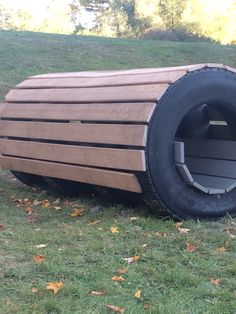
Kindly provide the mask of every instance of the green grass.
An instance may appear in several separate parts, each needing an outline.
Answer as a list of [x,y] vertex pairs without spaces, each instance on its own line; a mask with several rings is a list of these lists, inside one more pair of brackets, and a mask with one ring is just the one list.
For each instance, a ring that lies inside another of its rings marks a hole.
[[[236,314],[236,239],[225,232],[225,228],[236,228],[236,220],[228,217],[212,222],[186,221],[182,226],[191,230],[188,234],[180,234],[176,228],[173,220],[149,216],[143,208],[132,209],[94,197],[80,198],[69,200],[75,202],[63,204],[66,198],[61,198],[60,205],[52,205],[57,196],[52,194],[43,195],[40,191],[34,191],[13,180],[7,172],[2,172],[0,180],[0,268],[0,313],[58,314],[81,313],[108,313],[107,304],[126,307],[126,313],[195,314],[201,313]],[[0,99],[14,85],[30,75],[55,71],[72,71],[79,70],[165,66],[204,62],[218,62],[236,66],[236,47],[205,43],[181,43],[131,40],[8,32],[0,32]],[[28,214],[24,211],[26,206],[20,208],[13,199],[50,199],[50,208],[45,208],[40,205],[33,207],[34,222],[27,221]],[[64,287],[55,295],[44,288],[51,281],[64,281]],[[112,278],[120,268],[129,268],[123,282],[113,282]],[[85,208],[85,214],[81,217],[71,217],[72,204]],[[128,265],[122,258],[141,255],[139,262]],[[90,290],[106,290],[106,295],[98,297],[89,295]],[[36,255],[45,255],[45,261],[38,265],[32,258]],[[192,254],[186,250],[186,243],[192,243],[198,247]],[[143,297],[139,300],[134,297],[134,293],[140,287]],[[210,282],[211,278],[220,279],[220,286],[215,286]],[[119,233],[111,234],[110,227],[119,227]],[[95,213],[90,209],[101,205],[101,211]],[[217,252],[217,247],[227,247],[224,253]],[[48,244],[46,248],[36,249],[37,244]],[[158,237],[157,232],[166,232],[166,237]],[[38,289],[37,294],[30,291],[33,287]],[[101,220],[98,224],[90,224],[91,221]],[[139,220],[131,221],[133,216],[138,216]],[[60,210],[55,210],[54,206],[61,206]]]

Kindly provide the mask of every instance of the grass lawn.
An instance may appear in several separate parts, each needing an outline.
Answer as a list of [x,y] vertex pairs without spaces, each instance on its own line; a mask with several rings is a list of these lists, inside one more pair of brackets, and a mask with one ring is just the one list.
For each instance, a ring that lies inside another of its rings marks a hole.
[[[101,314],[110,312],[107,305],[127,308],[123,313],[184,314],[212,313],[217,314],[236,314],[236,219],[229,217],[216,221],[187,221],[178,227],[173,219],[150,216],[144,208],[133,209],[92,196],[69,199],[55,194],[29,188],[14,180],[7,171],[1,171],[0,176],[0,268],[0,313],[58,314],[81,313]],[[8,90],[29,75],[55,71],[72,71],[79,70],[165,66],[204,62],[224,63],[236,67],[236,47],[204,43],[180,43],[113,39],[103,38],[7,32],[0,32],[0,100]],[[56,294],[45,288],[49,282],[63,282],[63,286]],[[78,209],[77,213],[84,209],[82,217],[69,215]],[[136,256],[137,260],[131,263],[123,259]],[[91,291],[103,292],[100,296],[93,295]],[[113,281],[115,275],[122,281]],[[142,291],[141,295],[135,294],[138,290]],[[40,263],[34,259],[41,259]]]

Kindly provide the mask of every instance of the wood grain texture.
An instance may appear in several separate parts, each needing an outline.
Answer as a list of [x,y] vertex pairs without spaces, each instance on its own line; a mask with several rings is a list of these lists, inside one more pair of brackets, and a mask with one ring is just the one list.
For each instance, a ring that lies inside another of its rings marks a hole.
[[209,64],[211,63],[206,64],[202,63],[204,64],[198,64],[179,66],[174,67],[154,68],[148,68],[134,69],[122,70],[100,71],[85,71],[77,72],[57,73],[43,74],[30,77],[30,78],[34,79],[43,78],[57,78],[74,77],[72,78],[79,77],[86,77],[84,78],[91,77],[107,77],[125,75],[135,75],[133,74],[141,75],[149,73],[163,73],[177,71],[192,71],[200,69],[206,67],[212,67],[227,68],[222,64]]
[[146,171],[145,160],[145,155],[144,151],[125,149],[119,149],[77,146],[73,145],[51,144],[28,141],[20,141],[0,139],[0,154],[5,155],[16,156],[49,161],[53,161],[67,163],[90,166],[106,168],[109,168],[138,171]]
[[124,74],[111,76],[91,77],[76,77],[42,78],[32,78],[25,81],[17,85],[17,88],[63,88],[94,87],[117,86],[131,85],[152,84],[166,84],[174,82],[186,74],[186,70],[180,70],[180,71],[149,73],[144,73],[139,75],[135,74],[131,75],[132,74],[126,75]]
[[4,168],[17,171],[45,176],[58,178],[81,182],[124,190],[138,193],[142,193],[141,188],[135,175],[128,173],[114,171],[97,169],[78,166],[61,164],[50,162],[41,161],[19,158],[10,157],[6,157],[0,156],[0,165]]
[[121,86],[113,87],[82,88],[49,89],[14,89],[9,92],[6,96],[6,101],[11,102],[57,102],[61,103],[68,102],[75,102],[73,103],[83,102],[87,103],[92,102],[117,102],[142,101],[151,102],[159,100],[168,87],[168,84],[158,84],[154,85]]
[[141,125],[108,124],[95,124],[73,123],[61,123],[39,122],[30,122],[8,121],[0,120],[0,136],[9,137],[36,139],[52,140],[71,141],[89,143],[114,144],[119,145],[142,146],[146,146],[147,126]]
[[118,103],[96,104],[65,104],[31,103],[2,103],[0,106],[0,116],[3,118],[40,119],[57,120],[70,120],[93,121],[107,121],[140,122],[149,122],[156,105],[155,103]]

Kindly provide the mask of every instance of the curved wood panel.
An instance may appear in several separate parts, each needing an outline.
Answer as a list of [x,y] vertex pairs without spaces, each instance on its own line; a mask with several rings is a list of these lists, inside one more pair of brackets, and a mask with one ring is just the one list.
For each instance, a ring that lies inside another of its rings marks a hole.
[[145,73],[141,75],[125,75],[125,74],[117,76],[93,77],[76,77],[72,78],[68,77],[53,78],[35,78],[29,79],[17,85],[17,88],[54,88],[68,88],[89,87],[120,86],[125,85],[158,84],[166,84],[174,82],[186,74],[185,69],[180,71],[176,71],[161,73],[163,72],[151,73]]
[[106,168],[110,168],[126,170],[141,171],[146,171],[145,159],[145,155],[144,151],[125,149],[101,148],[77,146],[72,145],[54,144],[43,143],[28,141],[20,141],[0,139],[0,154],[5,155],[23,157],[51,161],[83,165]]
[[147,126],[141,125],[110,124],[96,124],[74,123],[61,123],[39,122],[30,122],[8,121],[0,120],[0,136],[9,137],[24,138],[35,139],[54,140],[76,142],[109,144],[137,146],[146,146]]
[[29,103],[2,103],[0,106],[0,116],[3,118],[31,119],[60,120],[70,120],[93,121],[108,121],[139,122],[149,122],[156,105],[155,103],[118,103],[96,104],[67,104]]
[[168,87],[168,84],[161,84],[159,85],[151,85],[129,86],[106,87],[90,88],[76,88],[54,89],[14,89],[9,92],[6,96],[6,101],[11,102],[57,102],[61,103],[66,102],[73,102],[71,103],[83,102],[87,103],[92,102],[126,102],[133,101],[152,102],[157,100],[161,97]]
[[114,171],[97,169],[77,166],[61,164],[50,162],[40,161],[20,158],[6,157],[0,156],[0,163],[2,167],[21,172],[35,174],[43,176],[59,178],[86,183],[108,187],[124,190],[132,192],[141,193],[142,191],[137,179],[135,175],[127,173]]

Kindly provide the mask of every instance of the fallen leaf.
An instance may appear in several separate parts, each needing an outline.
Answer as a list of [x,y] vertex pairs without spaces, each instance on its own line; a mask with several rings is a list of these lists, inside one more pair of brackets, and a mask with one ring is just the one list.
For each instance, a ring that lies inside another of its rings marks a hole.
[[180,227],[177,229],[180,234],[187,234],[192,230],[185,228],[180,228]]
[[42,203],[42,207],[45,208],[49,208],[50,207],[50,203],[49,200],[45,199],[47,200],[43,200]]
[[35,287],[34,286],[31,290],[32,293],[37,293],[38,291],[39,290]]
[[36,228],[35,230],[36,232],[41,231],[41,228]]
[[28,207],[26,208],[25,209],[25,213],[26,211],[29,215],[32,214],[33,210],[33,208],[32,207]]
[[128,264],[130,264],[136,262],[140,259],[140,256],[132,256],[134,257],[124,258],[123,259],[123,260],[128,262]]
[[93,220],[89,221],[89,225],[93,225],[97,224],[101,222],[101,220],[99,220],[91,221]]
[[123,313],[127,310],[126,309],[125,307],[120,307],[108,304],[107,307],[108,309],[112,311],[120,314],[125,314]]
[[144,310],[147,310],[151,308],[151,305],[147,303],[145,304],[144,305]]
[[162,232],[157,232],[154,234],[158,237],[165,237],[168,235],[166,233]]
[[46,287],[47,290],[52,290],[54,293],[55,295],[64,285],[64,283],[62,282],[49,282]]
[[176,229],[180,228],[183,224],[183,222],[177,222],[176,224],[175,222],[175,227]]
[[140,217],[136,216],[138,217],[130,217],[131,222],[136,221],[140,219]]
[[119,269],[115,272],[120,275],[125,274],[128,272],[128,269],[126,268],[122,269]]
[[197,250],[197,246],[191,243],[187,243],[186,246],[186,250],[189,252],[195,252]]
[[112,234],[116,234],[120,232],[119,231],[118,227],[111,227],[111,229],[110,229]]
[[26,218],[26,222],[28,223],[32,223],[35,222],[38,216],[38,214],[36,213],[31,213],[33,214],[29,214]]
[[53,204],[56,205],[60,204],[60,198],[57,198],[54,202],[53,200]]
[[80,209],[75,209],[71,214],[70,212],[70,216],[75,217],[80,217],[84,215],[84,209],[82,208]]
[[221,253],[222,254],[226,252],[226,248],[223,246],[216,249],[217,254],[218,253]]
[[40,244],[35,246],[37,249],[44,248],[48,246],[48,244]]
[[37,206],[42,205],[42,201],[36,200],[34,200],[32,205],[35,206]]
[[142,295],[141,290],[139,289],[135,292],[134,296],[135,298],[140,299]]
[[113,276],[112,279],[112,281],[120,282],[124,281],[124,278],[121,276]]
[[214,286],[219,286],[220,284],[220,279],[216,279],[212,278],[210,280],[211,284],[216,285]]
[[107,292],[103,290],[99,291],[90,291],[90,293],[88,294],[95,296],[102,296],[107,294]]
[[143,243],[142,248],[145,248],[149,246],[149,244],[144,244]]
[[54,209],[56,210],[60,210],[63,209],[59,206],[55,206]]
[[103,231],[104,229],[105,228],[101,227],[96,229],[100,230],[98,231]]
[[45,259],[45,256],[41,255],[36,255],[38,256],[33,256],[33,260],[38,263],[42,263]]
[[4,224],[0,224],[0,231],[4,231],[5,229],[5,225]]

